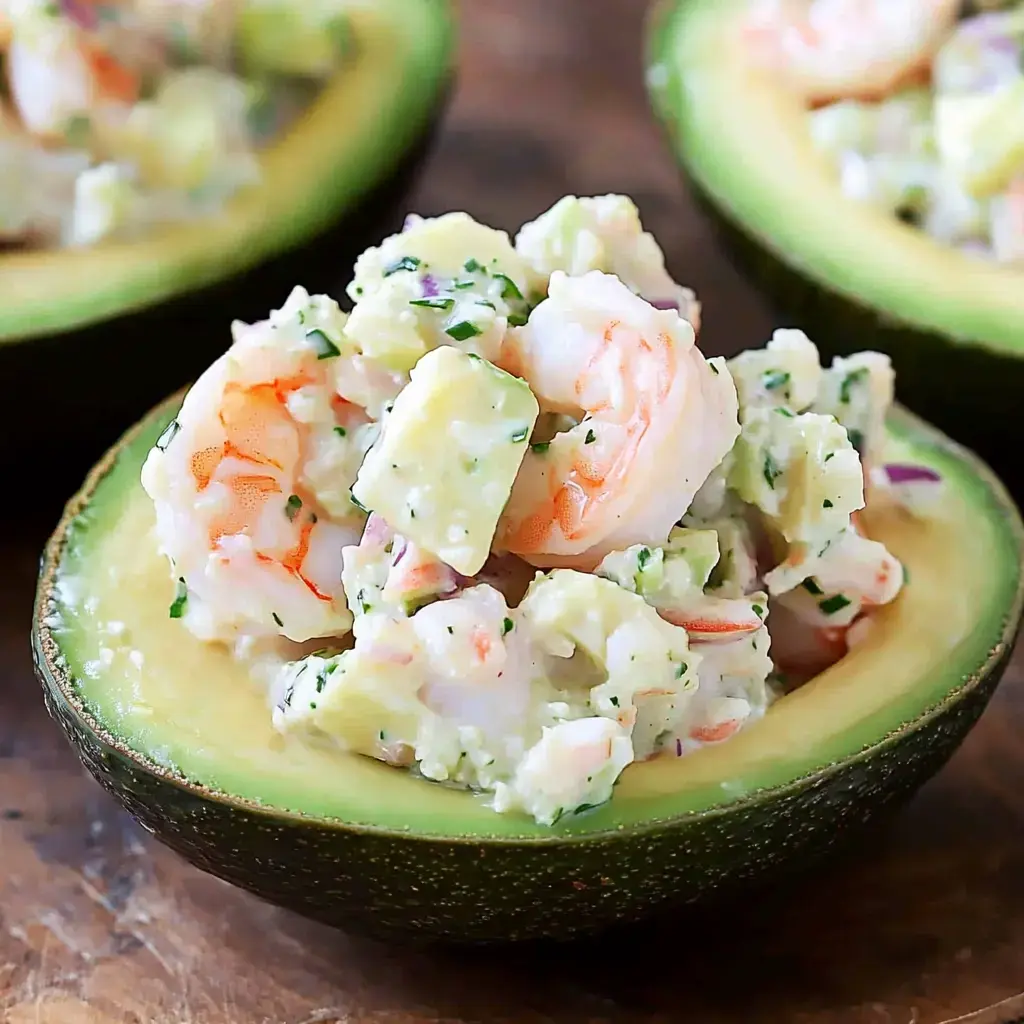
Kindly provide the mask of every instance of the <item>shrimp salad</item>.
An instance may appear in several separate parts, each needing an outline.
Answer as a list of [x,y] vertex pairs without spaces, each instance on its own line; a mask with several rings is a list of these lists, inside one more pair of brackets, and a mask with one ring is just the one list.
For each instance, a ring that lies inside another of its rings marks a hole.
[[230,196],[259,179],[258,152],[310,104],[324,80],[342,64],[349,46],[344,0],[0,0],[0,247],[83,247],[107,238],[132,238],[160,224],[215,214]]
[[894,380],[887,357],[866,352],[821,367],[815,345],[799,330],[778,330],[764,349],[709,360],[695,344],[700,304],[667,274],[661,251],[628,198],[611,195],[563,199],[511,238],[460,213],[408,219],[403,230],[360,256],[348,291],[352,309],[298,287],[264,322],[233,324],[231,345],[196,382],[146,459],[141,481],[155,508],[155,539],[170,564],[174,590],[168,614],[203,642],[225,645],[267,693],[268,713],[287,743],[328,745],[485,795],[497,813],[519,812],[547,825],[607,801],[627,765],[726,741],[762,716],[785,686],[839,659],[870,623],[871,610],[894,600],[905,580],[899,563],[857,520],[865,501],[865,465],[876,465]]
[[755,0],[748,28],[751,54],[776,70],[810,107],[809,126],[815,145],[832,162],[844,193],[916,226],[942,243],[1001,265],[1024,266],[1024,3],[983,4],[989,8],[962,18],[958,0]]

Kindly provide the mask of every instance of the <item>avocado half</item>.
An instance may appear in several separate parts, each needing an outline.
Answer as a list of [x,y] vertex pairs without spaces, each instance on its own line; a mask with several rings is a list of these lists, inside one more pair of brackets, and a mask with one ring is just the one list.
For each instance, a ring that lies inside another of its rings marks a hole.
[[80,250],[0,251],[0,378],[35,399],[0,403],[0,463],[21,468],[36,465],[41,451],[53,452],[51,466],[64,496],[102,451],[159,399],[196,376],[224,348],[231,320],[263,318],[301,280],[313,291],[336,290],[363,248],[401,226],[402,202],[425,155],[445,105],[453,60],[454,26],[447,0],[375,0],[350,6],[352,56],[295,125],[261,155],[262,182],[238,194],[218,216],[162,228],[137,241],[104,243]]
[[654,109],[695,193],[739,265],[774,303],[787,324],[804,327],[823,351],[833,355],[875,348],[893,357],[900,400],[981,453],[1014,485],[1024,480],[1007,439],[1024,386],[1024,271],[986,264],[929,238],[920,230],[843,195],[835,170],[812,143],[804,105],[768,73],[745,62],[740,31],[750,0],[662,0],[650,12],[647,29],[647,82]]
[[886,459],[932,467],[944,477],[937,508],[922,519],[888,497],[866,510],[865,523],[907,566],[910,581],[896,603],[881,610],[867,637],[844,660],[774,704],[765,717],[728,742],[679,758],[663,758],[627,767],[610,803],[547,828],[521,816],[496,814],[475,794],[429,782],[365,757],[286,743],[273,730],[266,700],[225,650],[198,642],[167,614],[175,589],[150,533],[155,514],[138,480],[144,457],[181,402],[177,394],[130,431],[92,471],[45,549],[34,614],[32,646],[47,705],[96,779],[159,839],[204,870],[309,917],[363,931],[478,942],[568,936],[639,918],[666,904],[704,900],[739,883],[802,866],[853,828],[912,792],[945,762],[980,715],[1005,667],[1021,619],[1024,527],[1013,503],[992,473],[969,453],[902,409],[890,419]]

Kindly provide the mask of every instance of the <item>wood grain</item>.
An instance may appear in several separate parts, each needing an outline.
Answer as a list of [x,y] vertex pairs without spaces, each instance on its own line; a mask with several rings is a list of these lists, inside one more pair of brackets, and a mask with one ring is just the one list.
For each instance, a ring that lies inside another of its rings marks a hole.
[[[755,907],[722,907],[712,915],[681,914],[638,930],[567,948],[532,947],[502,952],[410,951],[332,932],[279,911],[194,870],[150,840],[88,779],[44,712],[31,671],[27,632],[37,554],[52,522],[23,505],[0,542],[0,1017],[10,1024],[238,1024],[541,1022],[831,1024],[1004,1024],[1024,1018],[1024,663],[1019,655],[989,710],[956,758],[895,820],[871,832],[844,856],[770,894]],[[763,340],[771,324],[766,312],[723,260],[685,195],[645,106],[639,58],[640,0],[470,0],[463,9],[462,80],[447,126],[414,205],[425,214],[459,207],[510,230],[564,193],[626,192],[636,197],[646,222],[660,237],[675,275],[698,290],[705,305],[705,347],[723,353]]]

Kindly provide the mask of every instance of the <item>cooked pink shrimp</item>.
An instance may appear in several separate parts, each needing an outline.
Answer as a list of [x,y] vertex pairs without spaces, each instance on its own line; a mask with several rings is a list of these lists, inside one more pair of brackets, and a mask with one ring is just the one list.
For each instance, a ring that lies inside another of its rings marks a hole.
[[159,542],[179,582],[179,613],[194,632],[205,639],[230,639],[241,634],[279,634],[296,641],[342,634],[352,625],[341,583],[342,547],[358,542],[363,516],[353,505],[348,517],[331,516],[305,477],[306,462],[319,433],[332,433],[334,418],[331,358],[324,358],[324,333],[297,326],[303,321],[273,321],[237,326],[235,343],[199,379],[186,396],[177,418],[151,452],[143,468],[142,482],[155,504]]
[[13,104],[27,131],[41,138],[62,138],[73,118],[91,114],[103,104],[130,105],[140,97],[141,77],[132,69],[119,62],[94,39],[69,20],[38,14],[23,28],[20,23],[15,25],[6,60],[8,84]]
[[755,59],[781,74],[808,103],[815,105],[845,98],[880,99],[919,77],[927,76],[929,64],[955,24],[959,0],[762,0],[754,4],[744,36]]
[[558,271],[551,275],[548,298],[536,307],[524,329],[510,331],[500,355],[505,368],[527,380],[545,410],[583,417],[582,422],[527,451],[496,536],[497,547],[515,553],[534,565],[592,569],[608,552],[638,543],[660,545],[685,511],[699,487],[731,448],[739,432],[735,386],[724,365],[709,364],[694,344],[694,329],[674,311],[660,311],[633,293],[615,277],[594,271],[572,279]]
[[670,623],[684,627],[689,635],[691,643],[726,642],[757,632],[764,624],[762,618],[754,611],[750,601],[742,599],[721,599],[702,597],[698,604],[691,608],[682,609],[658,608],[659,615]]

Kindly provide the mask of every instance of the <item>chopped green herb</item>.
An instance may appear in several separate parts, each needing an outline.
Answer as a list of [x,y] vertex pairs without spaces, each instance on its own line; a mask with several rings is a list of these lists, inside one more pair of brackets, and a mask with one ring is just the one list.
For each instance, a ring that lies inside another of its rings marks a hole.
[[378,735],[380,741],[383,741],[385,736],[385,732],[382,730],[380,730]]
[[584,444],[593,444],[596,440],[596,435],[592,429],[588,429],[585,439]]
[[517,430],[510,435],[510,440],[517,443],[525,440],[529,434],[528,428],[524,427]]
[[824,592],[813,577],[807,577],[802,583],[803,588],[813,595],[818,596],[822,595]]
[[354,494],[350,492],[350,501],[358,508],[365,513],[369,514],[369,510],[358,500]]
[[713,363],[709,363],[708,365],[715,375],[719,375],[720,372],[717,366]]
[[593,809],[599,805],[588,803],[583,803],[574,808],[573,814],[579,814],[589,810]]
[[70,117],[66,123],[64,130],[65,141],[72,147],[87,147],[91,134],[92,125],[89,116],[77,114]]
[[497,310],[495,304],[489,300],[485,299],[479,299],[476,304],[487,307],[493,310]]
[[779,370],[769,370],[763,374],[762,381],[764,387],[768,390],[775,390],[787,384],[791,379],[791,373]]
[[612,695],[609,699],[610,703],[615,707],[619,707],[620,705],[618,697]]
[[835,453],[833,452],[829,452],[825,457],[823,461],[826,463],[833,458]]
[[454,299],[450,297],[436,297],[432,298],[425,298],[410,300],[409,304],[414,306],[447,311],[452,309],[454,305]]
[[909,570],[904,563],[902,566],[902,577],[904,586],[910,582],[910,574]]
[[523,327],[528,321],[528,316],[524,314],[510,313],[507,319],[508,325],[512,327]]
[[764,478],[771,489],[775,490],[775,482],[778,477],[782,475],[782,471],[775,461],[771,453],[766,451],[764,460],[763,471]]
[[334,429],[335,434],[343,438],[347,436],[346,428],[339,426],[335,426]]
[[502,632],[502,636],[506,635],[514,628],[514,624],[511,618],[506,617],[503,619]]
[[296,515],[301,508],[303,503],[300,497],[295,494],[291,494],[286,501],[285,513],[289,521],[294,521]]
[[283,627],[283,623],[281,619],[276,612],[272,612],[272,617],[274,621],[278,627]]
[[414,271],[420,266],[421,262],[418,258],[410,256],[404,256],[385,268],[382,276],[387,277],[399,271]]
[[846,375],[841,384],[840,389],[840,401],[844,404],[848,404],[851,399],[851,391],[852,387],[867,376],[868,372],[867,367],[862,367]]
[[639,570],[643,570],[650,560],[652,556],[650,549],[646,547],[641,547],[637,554],[637,564]]
[[309,706],[311,710],[316,710],[317,706],[316,702],[312,701],[311,701],[309,705]]
[[855,449],[859,450],[863,446],[864,438],[863,434],[861,431],[854,429],[848,429],[848,437],[851,444]]
[[340,350],[322,330],[318,329],[313,329],[306,332],[306,339],[312,342],[317,353],[318,360],[333,358],[340,355]]
[[448,624],[447,629],[447,630],[450,635],[454,635],[454,630],[453,626],[449,625]]
[[469,258],[464,264],[465,271],[469,273],[486,272],[486,268],[474,258]]
[[464,341],[481,334],[482,332],[476,325],[469,321],[460,321],[448,327],[445,333],[457,341]]
[[187,587],[184,577],[179,577],[177,581],[175,597],[169,608],[169,617],[173,619],[178,619],[183,616],[187,603]]
[[779,414],[788,418],[794,418],[794,413],[786,407],[778,406],[780,407],[776,407],[774,411]]
[[475,282],[471,280],[460,280],[453,283],[452,287],[457,290],[464,290],[472,288],[475,286]]
[[503,273],[494,273],[494,278],[503,284],[501,298],[507,301],[516,300],[523,300],[523,296],[520,290],[513,280]]
[[825,614],[830,615],[835,613],[850,605],[850,600],[840,593],[819,602],[819,607]]
[[155,443],[155,447],[161,451],[166,451],[167,447],[171,442],[180,430],[180,425],[176,419],[172,419],[162,432]]
[[684,662],[680,662],[676,669],[675,678],[678,679],[682,678],[688,669],[688,665]]
[[544,454],[550,447],[551,442],[539,442],[530,445],[530,450],[538,454]]
[[759,618],[763,618],[764,614],[764,610],[763,606],[756,604],[752,605],[752,609]]

